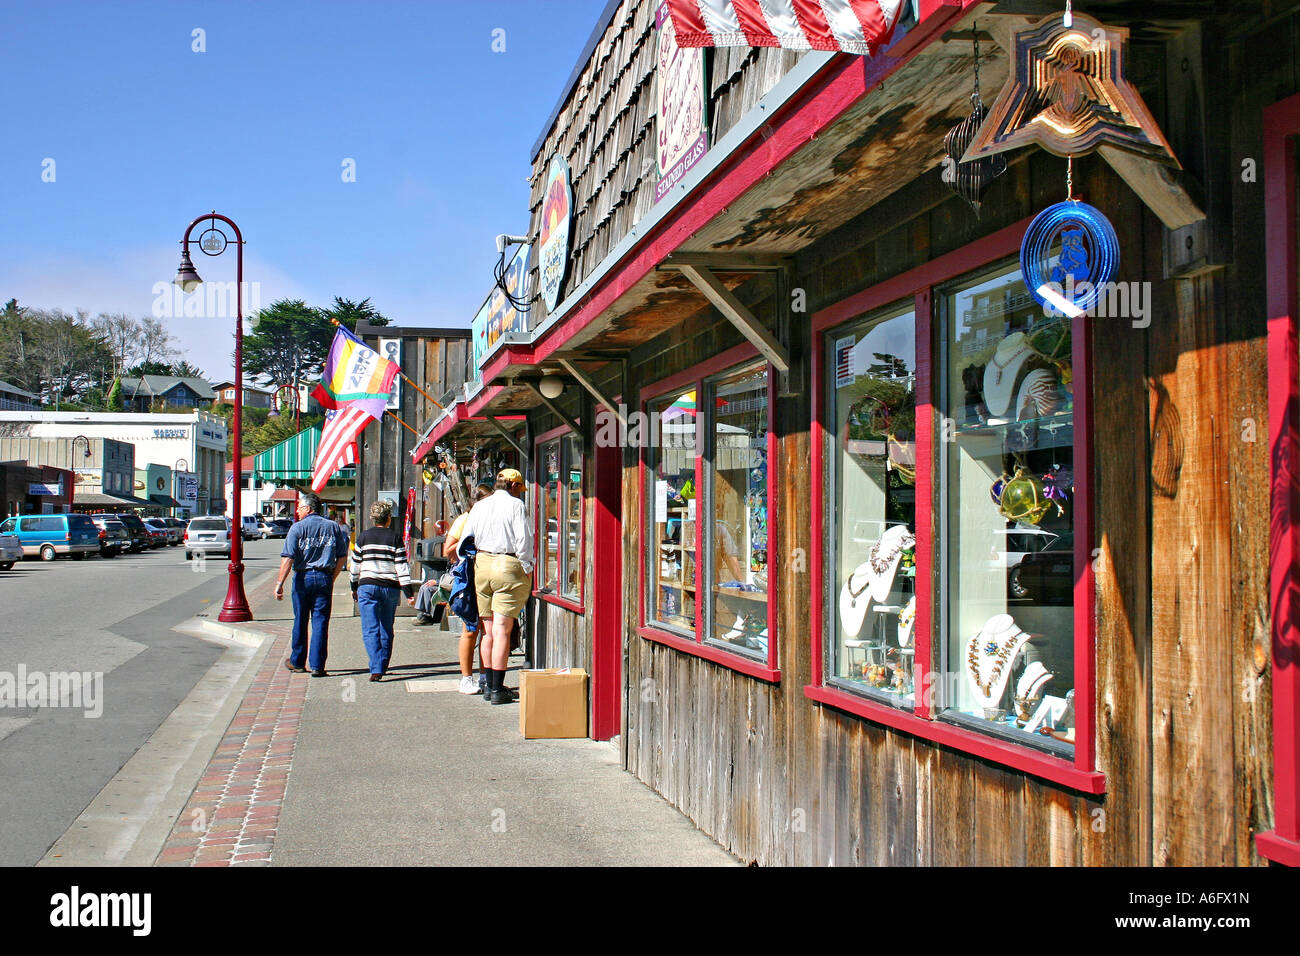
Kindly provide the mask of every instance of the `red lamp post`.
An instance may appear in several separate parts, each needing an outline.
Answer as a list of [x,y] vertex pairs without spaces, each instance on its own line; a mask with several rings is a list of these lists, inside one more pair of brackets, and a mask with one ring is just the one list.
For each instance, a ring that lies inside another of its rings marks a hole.
[[218,220],[228,225],[233,231],[237,248],[237,273],[236,296],[237,316],[234,379],[236,390],[233,425],[233,513],[228,589],[219,617],[221,622],[242,622],[252,620],[243,582],[242,544],[242,475],[241,434],[243,395],[242,383],[242,324],[243,241],[241,232],[233,220],[214,211],[191,222],[182,239],[182,259],[174,283],[186,293],[194,291],[203,282],[191,263],[189,249],[191,232],[202,222],[211,222],[210,227],[202,232],[198,241],[200,251],[214,257],[224,252],[228,244],[227,236],[217,225]]

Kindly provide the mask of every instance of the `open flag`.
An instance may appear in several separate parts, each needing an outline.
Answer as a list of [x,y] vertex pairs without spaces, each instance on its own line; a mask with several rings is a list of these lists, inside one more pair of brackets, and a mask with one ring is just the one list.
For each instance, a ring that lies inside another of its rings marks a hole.
[[393,391],[393,381],[400,370],[397,364],[383,357],[340,326],[337,330],[323,368],[321,380],[313,392],[313,396],[325,409],[336,409],[351,406],[363,407],[372,418],[382,419],[386,405]]
[[319,493],[325,488],[330,478],[339,470],[355,463],[358,459],[356,440],[372,418],[368,410],[358,403],[347,407],[327,411],[325,422],[313,467],[312,491]]
[[890,41],[905,0],[666,0],[672,18],[678,47],[766,46],[795,50],[814,50],[870,55]]

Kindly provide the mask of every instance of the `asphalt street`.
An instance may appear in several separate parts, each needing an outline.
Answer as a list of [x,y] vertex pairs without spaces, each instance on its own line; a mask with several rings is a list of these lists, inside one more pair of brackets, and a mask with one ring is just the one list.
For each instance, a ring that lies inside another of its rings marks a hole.
[[[49,674],[91,674],[77,707],[67,698],[58,706],[0,707],[0,866],[34,865],[194,687],[223,652],[220,646],[171,630],[177,624],[222,603],[226,590],[226,559],[187,562],[180,546],[107,559],[59,560],[48,564],[31,558],[0,574],[0,679],[25,672],[29,689]],[[276,567],[281,541],[248,541],[245,556],[247,582]],[[102,694],[94,696],[95,675],[102,675]]]

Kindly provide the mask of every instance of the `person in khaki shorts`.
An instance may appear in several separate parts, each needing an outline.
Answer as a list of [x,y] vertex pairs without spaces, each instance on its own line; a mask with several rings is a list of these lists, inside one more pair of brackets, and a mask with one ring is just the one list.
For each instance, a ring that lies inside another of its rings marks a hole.
[[517,469],[509,468],[498,473],[493,493],[476,504],[470,511],[460,539],[473,536],[477,550],[475,561],[475,585],[480,616],[484,624],[483,655],[487,670],[486,700],[494,705],[515,701],[515,693],[503,685],[510,649],[510,635],[514,621],[519,618],[530,592],[534,557],[533,530],[522,498],[525,488],[523,477]]

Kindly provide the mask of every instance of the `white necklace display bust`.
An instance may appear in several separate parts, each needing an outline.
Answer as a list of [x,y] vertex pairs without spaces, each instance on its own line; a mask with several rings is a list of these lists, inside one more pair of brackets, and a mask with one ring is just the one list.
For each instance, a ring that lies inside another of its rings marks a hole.
[[976,699],[976,704],[986,711],[985,717],[991,717],[1005,693],[1007,684],[1017,659],[1030,636],[1017,626],[1011,615],[999,614],[989,618],[978,633],[970,638],[967,644],[966,676]]

